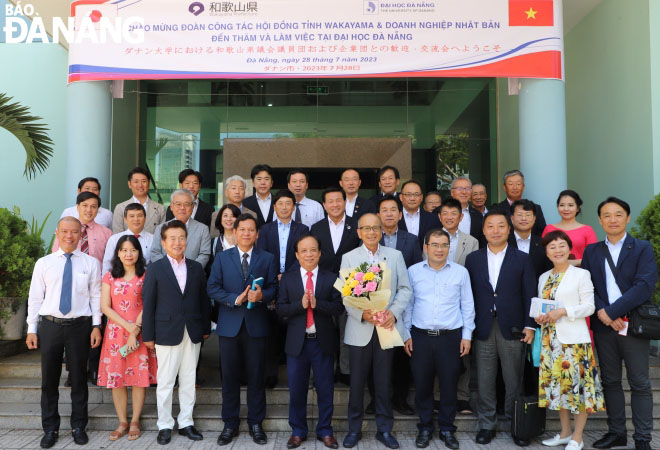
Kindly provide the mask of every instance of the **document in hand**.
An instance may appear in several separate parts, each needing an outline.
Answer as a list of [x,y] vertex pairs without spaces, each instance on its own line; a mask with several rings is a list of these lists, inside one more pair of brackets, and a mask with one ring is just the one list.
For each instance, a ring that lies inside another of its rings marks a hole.
[[534,297],[531,300],[530,314],[529,312],[530,317],[535,318],[539,317],[540,315],[545,314],[551,311],[556,308],[555,300],[550,300]]

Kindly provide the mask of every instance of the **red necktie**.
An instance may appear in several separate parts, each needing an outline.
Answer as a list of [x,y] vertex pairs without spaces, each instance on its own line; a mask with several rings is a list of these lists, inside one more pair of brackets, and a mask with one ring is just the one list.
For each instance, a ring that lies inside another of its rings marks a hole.
[[140,234],[134,234],[134,236],[137,240],[138,238],[139,240]]
[[83,224],[82,226],[81,235],[81,252],[87,254],[89,254],[89,245],[88,240],[87,225]]
[[[309,291],[313,296],[314,287],[312,279],[313,273],[308,271],[307,274],[306,290],[305,295]],[[313,311],[310,304],[307,309],[306,324],[306,328],[309,329],[314,323]]]

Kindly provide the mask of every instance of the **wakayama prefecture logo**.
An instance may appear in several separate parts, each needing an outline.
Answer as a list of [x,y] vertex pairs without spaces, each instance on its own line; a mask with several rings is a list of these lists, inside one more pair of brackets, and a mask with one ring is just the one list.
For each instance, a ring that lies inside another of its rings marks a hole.
[[191,13],[196,16],[199,16],[205,9],[204,4],[200,2],[194,2],[190,4],[188,9],[190,13]]

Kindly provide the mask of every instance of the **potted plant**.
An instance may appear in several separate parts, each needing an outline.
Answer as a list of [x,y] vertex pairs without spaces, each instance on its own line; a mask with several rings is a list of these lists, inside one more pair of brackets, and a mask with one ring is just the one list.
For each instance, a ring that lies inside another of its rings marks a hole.
[[33,219],[31,225],[21,218],[19,209],[15,206],[13,212],[5,208],[0,208],[0,339],[7,340],[18,340],[24,337],[27,312],[27,301],[33,268],[36,261],[45,254],[44,242],[40,237],[48,217],[40,225]]

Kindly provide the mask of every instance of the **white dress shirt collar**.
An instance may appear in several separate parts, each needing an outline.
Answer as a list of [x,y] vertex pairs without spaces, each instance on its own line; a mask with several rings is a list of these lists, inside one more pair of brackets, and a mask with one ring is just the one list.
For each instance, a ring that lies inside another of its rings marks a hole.
[[149,201],[149,197],[147,197],[144,203],[142,203],[134,196],[132,196],[132,199],[133,203],[138,203],[142,205],[145,209],[145,213],[146,212],[148,203]]

